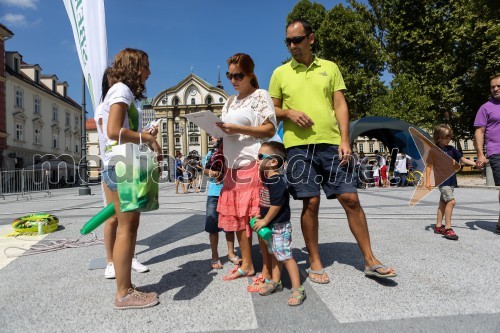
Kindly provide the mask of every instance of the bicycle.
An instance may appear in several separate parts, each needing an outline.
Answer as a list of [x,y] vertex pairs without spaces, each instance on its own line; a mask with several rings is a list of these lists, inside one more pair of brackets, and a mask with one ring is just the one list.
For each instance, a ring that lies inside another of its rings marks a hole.
[[421,179],[423,178],[423,173],[417,170],[408,170],[408,173],[406,178],[407,184],[415,186],[421,186],[424,184],[419,184]]

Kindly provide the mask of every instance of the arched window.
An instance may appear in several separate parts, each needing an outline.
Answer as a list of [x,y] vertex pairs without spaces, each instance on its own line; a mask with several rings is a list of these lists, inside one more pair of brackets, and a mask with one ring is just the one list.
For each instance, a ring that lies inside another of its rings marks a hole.
[[191,98],[191,105],[195,105],[196,103],[195,102],[195,98]]
[[176,96],[173,100],[173,105],[175,106],[179,105],[179,98]]
[[222,103],[224,102],[222,101],[224,101],[222,97],[220,99],[219,97],[219,102]]
[[206,103],[207,105],[211,105],[212,103],[212,97],[211,96],[207,96],[206,99]]

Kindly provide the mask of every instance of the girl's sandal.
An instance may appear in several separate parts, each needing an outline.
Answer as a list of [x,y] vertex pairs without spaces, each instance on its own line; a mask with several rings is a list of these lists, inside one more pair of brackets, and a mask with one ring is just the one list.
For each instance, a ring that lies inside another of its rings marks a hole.
[[228,260],[232,262],[235,265],[241,265],[242,261],[242,259],[238,257],[240,256],[236,256],[231,258],[228,257]]
[[283,286],[281,282],[282,281],[277,282],[273,281],[270,281],[270,282],[263,285],[259,291],[259,294],[262,296],[267,296],[272,294],[275,292],[279,291],[283,291]]
[[292,296],[289,297],[288,304],[290,306],[298,306],[302,304],[306,298],[306,294],[304,289],[302,285],[300,288],[292,288],[291,290]]

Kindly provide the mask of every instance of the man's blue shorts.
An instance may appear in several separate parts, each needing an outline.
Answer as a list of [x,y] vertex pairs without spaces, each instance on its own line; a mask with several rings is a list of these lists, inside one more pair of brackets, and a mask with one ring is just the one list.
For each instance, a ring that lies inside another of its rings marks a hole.
[[357,178],[354,172],[354,165],[352,157],[346,165],[340,165],[338,153],[338,146],[329,144],[311,144],[306,145],[291,147],[287,149],[287,159],[288,165],[286,171],[288,186],[289,191],[295,200],[319,196],[321,187],[329,200],[335,198],[340,194],[349,193],[356,193]]
[[495,186],[500,186],[500,154],[496,154],[488,156],[488,159],[492,170]]
[[117,177],[115,169],[115,166],[107,166],[102,173],[102,178],[104,182],[105,182],[107,186],[112,192],[116,192],[117,190]]

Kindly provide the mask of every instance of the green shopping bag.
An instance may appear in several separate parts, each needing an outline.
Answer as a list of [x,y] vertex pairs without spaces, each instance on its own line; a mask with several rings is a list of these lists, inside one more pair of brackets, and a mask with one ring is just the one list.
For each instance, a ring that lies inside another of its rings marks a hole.
[[142,143],[142,139],[139,145],[131,143],[121,144],[112,147],[114,155],[119,161],[115,164],[115,169],[117,177],[117,182],[118,194],[120,202],[120,210],[123,212],[135,211],[140,212],[155,210],[159,208],[158,195],[158,182],[159,178],[158,165],[155,152],[150,149],[148,145]]

